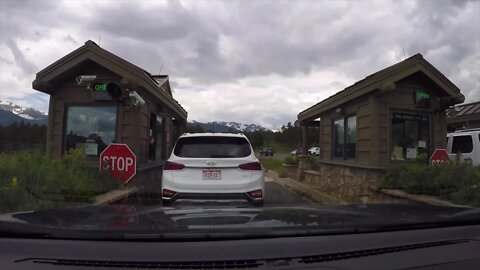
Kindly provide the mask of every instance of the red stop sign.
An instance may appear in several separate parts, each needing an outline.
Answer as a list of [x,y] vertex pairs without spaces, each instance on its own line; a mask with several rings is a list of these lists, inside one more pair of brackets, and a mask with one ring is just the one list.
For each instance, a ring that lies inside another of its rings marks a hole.
[[436,149],[430,158],[430,164],[433,165],[439,164],[446,161],[450,160],[447,150],[443,149]]
[[127,183],[136,173],[136,156],[126,144],[119,144],[111,143],[100,155],[99,168],[102,172],[102,170],[107,170],[112,172],[112,178]]

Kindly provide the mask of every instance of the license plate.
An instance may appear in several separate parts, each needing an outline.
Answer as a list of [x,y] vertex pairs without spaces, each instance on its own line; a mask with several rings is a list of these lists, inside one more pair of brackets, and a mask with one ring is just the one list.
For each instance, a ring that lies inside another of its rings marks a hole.
[[221,180],[221,170],[215,169],[207,169],[203,170],[203,180]]

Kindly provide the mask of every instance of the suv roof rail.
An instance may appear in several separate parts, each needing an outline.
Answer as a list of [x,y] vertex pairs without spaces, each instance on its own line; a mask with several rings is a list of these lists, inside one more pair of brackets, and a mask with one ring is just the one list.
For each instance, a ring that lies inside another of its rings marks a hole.
[[456,130],[453,132],[451,133],[458,133],[467,132],[476,131],[480,131],[480,128],[477,128],[473,129],[468,129]]
[[474,128],[470,129],[467,129],[455,130],[454,133],[464,132],[473,131],[480,131],[480,128]]

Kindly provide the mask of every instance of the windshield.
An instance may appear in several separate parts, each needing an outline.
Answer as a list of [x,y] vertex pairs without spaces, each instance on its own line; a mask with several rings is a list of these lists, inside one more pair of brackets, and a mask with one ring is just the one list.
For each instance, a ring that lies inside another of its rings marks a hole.
[[138,238],[175,239],[249,238],[343,234],[468,225],[479,221],[480,198],[480,0],[348,1],[284,1],[104,0],[100,1],[36,0],[0,0],[0,231],[1,235],[81,239],[95,238],[110,239]]

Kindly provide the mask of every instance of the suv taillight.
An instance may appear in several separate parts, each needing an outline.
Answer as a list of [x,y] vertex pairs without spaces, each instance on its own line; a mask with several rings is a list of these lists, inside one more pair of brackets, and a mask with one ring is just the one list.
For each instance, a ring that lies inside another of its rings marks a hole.
[[249,195],[254,198],[261,198],[263,195],[263,193],[261,189],[257,189],[259,190],[256,190],[248,192]]
[[239,165],[239,168],[243,170],[262,170],[262,166],[261,166],[260,162],[250,162],[252,163],[247,163]]
[[166,161],[164,165],[164,170],[180,170],[184,168],[185,168],[185,166],[184,164],[172,162]]
[[169,197],[167,198],[173,197],[176,193],[177,192],[167,189],[163,189],[163,192],[162,193],[163,197]]

